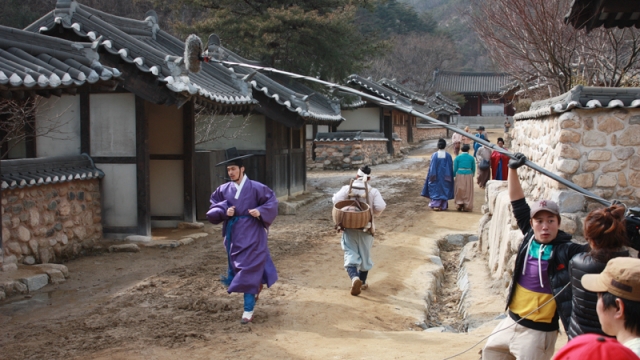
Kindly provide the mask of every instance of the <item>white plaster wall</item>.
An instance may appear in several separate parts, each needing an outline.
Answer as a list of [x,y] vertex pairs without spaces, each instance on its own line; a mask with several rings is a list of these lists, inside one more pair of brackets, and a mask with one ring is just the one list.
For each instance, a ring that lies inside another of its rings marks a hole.
[[[220,138],[209,142],[196,145],[196,150],[220,150],[235,147],[239,150],[266,150],[266,130],[265,117],[261,115],[251,115],[246,125],[242,130],[242,134],[234,139]],[[221,126],[226,126],[230,120],[229,128],[225,131],[227,136],[232,136],[242,125],[245,119],[243,116],[236,116],[232,118],[221,116],[216,116],[215,121],[220,122]],[[198,129],[202,124],[196,124]]]
[[350,110],[342,110],[342,116],[346,119],[337,128],[338,131],[347,131],[368,130],[377,132],[381,132],[380,125],[380,112],[379,108],[360,108],[362,109]]
[[150,214],[153,216],[179,216],[184,214],[184,181],[183,160],[150,160]]
[[[306,128],[306,140],[312,140],[314,139],[313,130],[313,125],[307,123]],[[318,125],[317,130],[318,133],[324,133],[329,132],[329,126],[327,125]]]
[[183,111],[174,106],[157,105],[153,104],[147,104],[147,116],[149,128],[149,148],[150,154],[182,154],[184,150],[183,145]]
[[135,95],[130,93],[124,93],[122,94],[90,94],[90,101],[91,156],[136,156],[136,140]]
[[101,184],[102,190],[103,214],[103,222],[104,226],[122,227],[129,226],[137,226],[137,195],[136,164],[98,164],[97,167],[101,169],[105,174]]
[[80,96],[74,96],[64,95],[59,98],[55,97],[44,99],[38,107],[36,115],[36,149],[37,157],[76,155],[80,154],[81,145],[80,134]]

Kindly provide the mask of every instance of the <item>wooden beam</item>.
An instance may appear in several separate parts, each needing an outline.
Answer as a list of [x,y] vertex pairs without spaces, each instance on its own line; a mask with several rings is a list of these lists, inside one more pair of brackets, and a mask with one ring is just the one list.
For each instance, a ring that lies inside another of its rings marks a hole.
[[137,210],[138,224],[137,231],[138,235],[151,236],[150,206],[150,168],[148,123],[145,108],[145,100],[136,95],[135,101],[136,121],[136,156],[137,164],[136,168],[137,182],[137,198],[138,196]]
[[80,129],[81,149],[81,153],[91,154],[90,151],[90,140],[91,136],[90,123],[90,97],[88,89],[85,88],[81,90],[80,95]]
[[183,104],[183,145],[184,189],[184,222],[196,222],[195,191],[194,161],[195,153],[195,104],[193,99],[192,99]]

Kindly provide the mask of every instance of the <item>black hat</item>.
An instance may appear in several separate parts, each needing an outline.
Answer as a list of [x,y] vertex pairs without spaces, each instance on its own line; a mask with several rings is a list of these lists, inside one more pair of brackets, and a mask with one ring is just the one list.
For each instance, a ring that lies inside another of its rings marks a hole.
[[481,130],[484,131],[485,129],[485,127],[484,126],[480,126],[475,130],[479,131]]
[[358,169],[364,173],[364,174],[369,175],[371,174],[371,170],[369,166],[367,165],[365,165],[361,167]]
[[227,149],[226,148],[225,155],[226,160],[215,165],[216,167],[219,166],[225,165],[226,166],[236,165],[240,167],[244,166],[243,165],[243,160],[241,159],[247,158],[253,156],[253,154],[243,155],[239,155],[239,154],[236,147],[231,148]]

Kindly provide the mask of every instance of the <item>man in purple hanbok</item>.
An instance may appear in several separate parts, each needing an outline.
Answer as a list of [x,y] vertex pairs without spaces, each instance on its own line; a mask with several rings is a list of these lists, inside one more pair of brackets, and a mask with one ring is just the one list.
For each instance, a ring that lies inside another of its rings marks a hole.
[[242,325],[252,322],[255,303],[264,283],[269,287],[277,281],[278,276],[267,245],[267,232],[278,213],[278,201],[273,191],[266,186],[256,181],[249,180],[245,173],[242,159],[252,155],[239,156],[235,147],[226,151],[227,160],[215,166],[226,165],[228,174],[231,181],[220,186],[211,196],[211,204],[207,217],[211,223],[216,224],[223,223],[224,244],[228,257],[228,269],[222,280],[228,287],[228,292],[244,293],[244,310],[241,321]]
[[438,139],[438,151],[432,155],[429,169],[421,195],[431,199],[429,207],[436,211],[443,211],[448,209],[448,200],[454,198],[454,188],[453,163],[451,155],[445,151],[446,143],[444,139]]

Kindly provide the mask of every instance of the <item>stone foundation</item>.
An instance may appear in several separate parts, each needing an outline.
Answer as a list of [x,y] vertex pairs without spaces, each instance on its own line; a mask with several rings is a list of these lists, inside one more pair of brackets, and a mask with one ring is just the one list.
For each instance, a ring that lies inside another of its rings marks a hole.
[[68,182],[57,184],[20,188],[2,191],[2,229],[4,257],[0,257],[4,261],[0,264],[5,272],[17,269],[17,263],[29,264],[57,262],[78,256],[83,249],[92,248],[95,241],[102,237],[100,190],[98,178],[90,180]]
[[447,138],[447,132],[446,128],[433,126],[427,126],[423,125],[413,129],[413,138],[414,142],[419,142],[427,140],[432,140],[442,138]]
[[[316,142],[315,154],[316,158],[315,163],[308,164],[308,167],[331,170],[346,169],[356,169],[364,165],[375,165],[390,162],[392,158],[387,151],[387,139],[378,141],[374,140],[334,141],[328,142]],[[395,141],[394,148],[396,143],[400,144],[400,141]]]

